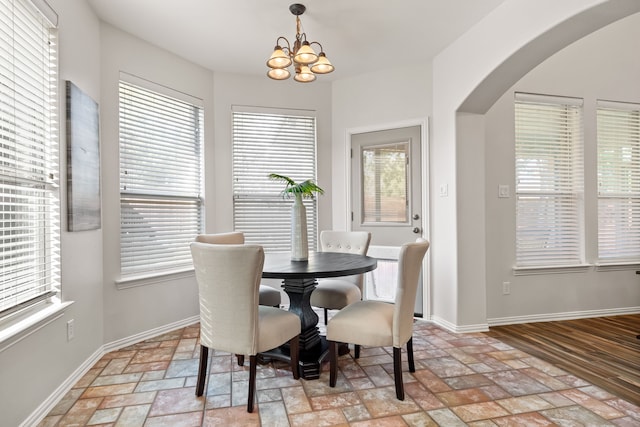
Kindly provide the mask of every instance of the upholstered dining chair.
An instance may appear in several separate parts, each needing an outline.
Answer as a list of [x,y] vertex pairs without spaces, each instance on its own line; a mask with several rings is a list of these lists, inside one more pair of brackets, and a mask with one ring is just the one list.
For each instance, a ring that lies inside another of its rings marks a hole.
[[291,368],[295,379],[299,378],[298,362],[299,336],[301,329],[300,319],[297,315],[274,307],[262,306],[258,305],[260,283],[264,261],[264,250],[258,245],[215,244],[195,242],[190,245],[199,292],[200,312],[200,340],[201,350],[196,389],[196,396],[202,396],[206,378],[209,348],[244,355],[249,355],[250,359],[247,411],[252,413],[255,399],[257,355],[286,343],[290,344]]
[[330,372],[330,386],[335,387],[337,376],[338,343],[348,343],[355,344],[355,358],[359,357],[359,345],[376,346],[392,346],[396,395],[399,400],[404,400],[404,390],[402,377],[401,348],[406,343],[409,368],[409,372],[415,372],[412,341],[413,317],[417,288],[424,256],[429,246],[428,240],[419,239],[418,241],[404,244],[399,251],[397,285],[394,304],[378,301],[360,301],[350,305],[336,313],[328,323],[326,337],[329,344]]
[[[318,279],[318,285],[311,295],[310,302],[312,306],[319,307],[324,309],[324,323],[327,324],[328,312],[329,309],[342,309],[350,304],[362,300],[363,290],[363,274],[334,278]],[[339,231],[325,230],[320,233],[321,250],[324,252],[339,252],[366,255],[371,238],[371,233],[362,231]]]
[[[244,244],[244,234],[241,232],[225,232],[227,233],[211,234],[201,234],[196,237],[196,241],[198,242],[214,244]],[[267,306],[279,307],[281,303],[281,292],[278,290],[270,286],[261,284],[259,288],[259,304]]]

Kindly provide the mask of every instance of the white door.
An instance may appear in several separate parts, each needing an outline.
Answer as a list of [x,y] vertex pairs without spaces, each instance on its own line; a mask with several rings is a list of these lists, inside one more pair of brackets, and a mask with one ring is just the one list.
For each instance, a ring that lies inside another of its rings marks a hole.
[[[362,230],[371,232],[372,238],[368,255],[378,258],[378,268],[366,275],[364,298],[371,300],[393,301],[395,294],[395,286],[397,271],[397,260],[400,246],[404,243],[413,241],[423,235],[424,222],[422,209],[421,138],[421,126],[411,126],[402,128],[355,134],[351,134],[351,171],[352,175],[351,184],[352,230]],[[416,300],[415,314],[423,315],[423,287],[421,283]]]

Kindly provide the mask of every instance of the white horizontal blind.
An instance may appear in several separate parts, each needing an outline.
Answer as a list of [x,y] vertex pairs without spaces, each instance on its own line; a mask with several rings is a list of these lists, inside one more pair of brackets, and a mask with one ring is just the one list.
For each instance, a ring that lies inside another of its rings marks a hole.
[[48,22],[31,3],[25,0],[0,0],[0,227],[2,231],[0,241],[0,316],[9,314],[57,294],[59,283],[59,214],[58,173],[59,168],[57,125],[57,43],[55,31]]
[[409,183],[408,174],[409,142],[401,142],[401,143],[367,147],[362,149],[361,155],[363,190],[363,223],[409,223],[408,203]]
[[617,103],[598,101],[597,116],[598,186],[598,255],[600,260],[617,262],[628,261],[638,262],[640,258],[640,104]]
[[189,245],[202,230],[202,199],[201,156],[203,136],[203,112],[200,107],[121,80],[120,87],[120,193],[121,215],[120,221],[121,273],[123,277],[139,274],[153,273],[191,268],[192,264]]
[[[298,182],[310,179],[316,181],[316,118],[310,116],[233,111],[233,125],[234,229],[245,233],[245,242],[263,245],[266,251],[277,252],[285,252],[291,250],[291,206],[294,199],[283,199],[281,192],[286,184],[270,180],[267,175],[274,173],[287,176]],[[309,249],[314,250],[317,246],[317,200],[304,199],[307,212]]]
[[565,265],[577,265],[583,263],[583,145],[582,100],[524,94],[516,94],[515,104],[516,184],[516,266],[523,267]]

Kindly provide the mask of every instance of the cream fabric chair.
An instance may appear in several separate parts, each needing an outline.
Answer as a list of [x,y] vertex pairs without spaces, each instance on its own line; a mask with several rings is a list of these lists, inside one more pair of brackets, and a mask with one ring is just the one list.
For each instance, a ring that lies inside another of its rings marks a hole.
[[196,387],[196,396],[202,396],[206,378],[209,348],[237,354],[250,356],[249,386],[247,411],[252,413],[255,398],[257,354],[290,342],[291,368],[295,379],[299,378],[298,362],[299,336],[301,329],[300,319],[297,315],[277,308],[258,305],[259,288],[264,260],[264,252],[262,247],[257,245],[213,244],[195,242],[190,245],[199,290],[200,312],[200,342],[201,348],[199,369]]
[[[210,234],[204,234],[196,236],[196,241],[198,242],[214,244],[244,244],[244,234],[241,232],[226,232],[228,233]],[[281,303],[281,292],[273,287],[266,285],[260,285],[259,290],[259,304],[268,306],[279,307]]]
[[326,337],[329,342],[330,368],[330,386],[334,388],[337,378],[338,343],[351,343],[356,345],[355,357],[359,358],[359,345],[376,346],[393,346],[394,373],[396,390],[396,395],[399,400],[404,400],[404,390],[402,378],[401,357],[401,348],[406,342],[409,367],[410,372],[415,372],[412,341],[413,316],[418,282],[424,256],[429,246],[429,242],[422,239],[414,243],[406,243],[401,247],[399,256],[397,286],[394,304],[377,301],[360,301],[350,305],[334,315],[328,324]]
[[[327,325],[328,309],[341,309],[353,303],[362,299],[363,291],[363,274],[350,276],[324,279],[318,279],[318,285],[311,295],[310,302],[312,306],[324,308],[324,321]],[[349,232],[343,231],[335,231],[325,230],[320,233],[321,249],[324,252],[340,252],[366,255],[371,238],[371,233],[362,231]]]

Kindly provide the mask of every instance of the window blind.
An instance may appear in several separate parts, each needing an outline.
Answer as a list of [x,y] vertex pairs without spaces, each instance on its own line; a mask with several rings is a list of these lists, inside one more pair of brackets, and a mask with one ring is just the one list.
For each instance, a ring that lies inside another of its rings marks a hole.
[[0,316],[5,316],[57,294],[59,283],[59,216],[58,171],[59,167],[57,125],[57,42],[54,28],[31,2],[19,0],[10,1],[0,0],[0,125],[0,227],[2,231],[0,241]]
[[600,260],[617,262],[628,261],[638,262],[640,258],[640,104],[631,104],[615,102],[598,101],[597,112],[598,194],[598,255]]
[[361,155],[363,190],[363,223],[409,223],[409,205],[408,201],[409,185],[408,173],[409,145],[408,141],[400,143],[369,147],[361,149]]
[[516,265],[521,267],[567,265],[577,265],[583,263],[583,152],[582,100],[577,99],[517,93],[515,100],[516,201]]
[[201,156],[203,136],[203,111],[200,107],[164,94],[120,80],[119,92],[120,102],[120,217],[121,273],[123,277],[135,275],[168,272],[192,267],[189,245],[202,230],[202,177]]
[[[271,172],[287,176],[298,182],[308,179],[316,180],[316,118],[311,116],[274,113],[261,113],[241,111],[233,111],[233,191],[234,229],[245,233],[246,243],[260,244],[269,252],[286,252],[291,250],[291,211],[292,199],[283,199],[281,192],[284,188],[284,183],[272,181],[267,177]],[[317,199],[303,199],[307,211],[309,250],[317,249]]]

